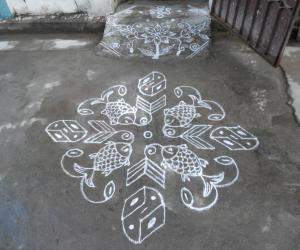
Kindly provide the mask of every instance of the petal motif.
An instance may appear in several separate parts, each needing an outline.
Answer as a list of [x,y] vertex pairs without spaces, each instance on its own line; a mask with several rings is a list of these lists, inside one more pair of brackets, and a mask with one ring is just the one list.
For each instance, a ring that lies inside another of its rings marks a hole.
[[160,33],[162,31],[162,27],[158,24],[157,23],[155,27],[154,28],[154,29],[156,33]]
[[165,44],[169,44],[169,38],[167,36],[163,36],[162,38],[161,36],[161,42]]
[[145,42],[143,43],[147,44],[153,42],[154,38],[153,36],[150,36],[145,38]]
[[169,31],[167,34],[167,36],[172,37],[176,36],[176,33],[174,32]]

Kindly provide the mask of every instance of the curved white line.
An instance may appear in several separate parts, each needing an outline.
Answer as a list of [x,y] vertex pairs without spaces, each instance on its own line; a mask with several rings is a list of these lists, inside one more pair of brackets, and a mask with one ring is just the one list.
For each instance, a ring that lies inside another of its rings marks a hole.
[[[232,166],[233,165],[235,167],[236,171],[236,175],[234,179],[227,183],[219,184],[214,185],[219,188],[221,188],[228,187],[232,185],[238,180],[239,176],[239,170],[238,166],[235,161],[235,160],[230,157],[227,158],[231,158],[232,162],[230,165],[227,165],[228,166]],[[224,165],[226,166],[225,164],[222,164],[216,161],[217,158],[222,157],[223,156],[219,156],[219,157],[216,157],[214,160],[219,164]]]
[[[73,178],[81,178],[84,176],[76,176],[71,174],[66,170],[64,165],[64,161],[66,157],[69,158],[76,158],[80,157],[84,154],[83,150],[75,148],[73,149],[71,149],[66,152],[62,157],[60,163],[61,167],[64,172],[64,173]],[[79,153],[79,154],[75,156],[71,156],[70,153],[71,151],[75,151],[76,149]]]
[[[206,206],[202,207],[196,207],[191,204],[188,204],[182,200],[183,204],[189,208],[195,211],[200,212],[208,210],[216,204],[218,199],[218,191],[216,187],[214,185],[215,194],[216,192],[215,198],[211,203]],[[187,190],[192,194],[192,193],[189,189],[185,188],[186,190]],[[193,204],[195,200],[193,196],[192,196],[193,200]],[[182,193],[182,191],[184,188],[182,188],[181,191]]]
[[[86,200],[91,203],[96,204],[100,204],[104,203],[112,198],[115,192],[115,183],[112,181],[108,182],[105,187],[103,193],[104,191],[103,196],[104,194],[104,199],[99,201],[95,201],[89,198],[86,194],[83,188],[84,188],[84,185],[85,181],[84,176],[81,180],[80,185],[80,190],[85,200]],[[114,189],[112,194],[109,197],[105,195],[106,188],[112,183]]]

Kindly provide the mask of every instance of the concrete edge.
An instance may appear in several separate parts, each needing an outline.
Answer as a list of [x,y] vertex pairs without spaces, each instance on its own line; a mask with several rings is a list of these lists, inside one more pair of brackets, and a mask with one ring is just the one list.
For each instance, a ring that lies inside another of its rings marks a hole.
[[78,32],[99,33],[103,32],[105,27],[106,17],[102,16],[96,17],[87,16],[89,15],[86,13],[77,13],[73,14],[55,14],[39,16],[24,15],[15,17],[10,19],[6,19],[0,20],[0,34],[15,33],[71,33]]
[[295,122],[299,127],[300,125],[300,120],[296,113],[296,109],[294,105],[293,106],[294,100],[294,99],[292,95],[291,86],[291,84],[286,71],[284,67],[285,66],[279,65],[279,70],[280,70],[283,77],[284,78],[285,90],[287,97],[288,100],[286,104],[292,111],[292,115]]

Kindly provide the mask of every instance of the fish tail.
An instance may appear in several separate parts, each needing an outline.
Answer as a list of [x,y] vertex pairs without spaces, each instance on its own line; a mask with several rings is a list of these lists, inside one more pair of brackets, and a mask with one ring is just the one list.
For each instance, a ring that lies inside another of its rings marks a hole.
[[199,158],[200,163],[203,168],[206,168],[208,164],[209,164],[207,160],[203,159],[201,159]]
[[93,171],[89,174],[91,175],[86,175],[85,178],[85,182],[87,185],[88,186],[92,188],[95,188],[96,187],[93,181],[94,173],[94,171]]
[[96,105],[99,105],[105,103],[103,99],[99,98],[91,98],[81,103],[77,108],[77,112],[83,115],[90,115],[94,114],[94,110]]
[[[101,99],[105,101],[106,103],[111,101],[109,99],[109,97],[114,94],[117,94],[123,96],[126,94],[127,90],[125,86],[121,85],[118,85],[111,87],[103,92],[102,91],[101,98]],[[124,93],[121,93],[122,92]]]
[[209,104],[204,101],[200,100],[202,101],[196,103],[195,106],[201,108],[205,108],[211,110],[212,108]]
[[94,182],[93,184],[94,170],[91,168],[85,168],[76,163],[74,165],[74,170],[78,173],[82,175],[85,180],[85,183],[90,187],[95,187]]
[[206,103],[204,99],[203,101],[200,95],[198,97],[194,95],[190,95],[188,96],[192,99],[193,103],[193,104],[195,107],[204,108],[211,110],[212,108],[207,102]]
[[194,106],[197,106],[197,102],[198,104],[201,100],[201,96],[200,98],[195,96],[196,95],[189,95],[189,97],[190,97],[192,101]]
[[213,189],[215,186],[216,185],[223,181],[224,177],[224,172],[223,172],[218,175],[209,176],[205,175],[202,175],[202,177],[204,184],[203,196],[206,197],[208,197],[211,193]]
[[86,168],[83,167],[76,163],[74,165],[74,170],[78,173],[83,175],[86,171]]
[[105,91],[101,94],[101,99],[104,103],[108,103],[109,102],[109,98],[113,93],[114,92],[110,89]]

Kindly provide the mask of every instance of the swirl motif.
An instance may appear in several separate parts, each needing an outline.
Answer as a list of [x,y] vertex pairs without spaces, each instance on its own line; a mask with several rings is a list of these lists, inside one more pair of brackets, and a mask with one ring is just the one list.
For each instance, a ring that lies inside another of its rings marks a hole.
[[[164,74],[154,71],[139,80],[138,93],[135,106],[126,102],[128,91],[125,83],[116,85],[104,90],[100,96],[86,100],[78,105],[77,112],[85,117],[91,115],[100,116],[102,120],[88,120],[89,126],[97,132],[92,135],[87,135],[90,130],[73,120],[60,120],[49,124],[46,128],[47,133],[54,142],[82,143],[84,150],[79,148],[73,148],[66,151],[61,158],[61,168],[69,176],[80,180],[80,190],[84,198],[89,202],[96,204],[101,204],[110,201],[116,193],[119,170],[123,168],[126,172],[126,187],[136,183],[141,177],[146,177],[163,190],[169,187],[170,182],[178,181],[175,175],[165,178],[172,171],[180,175],[181,181],[175,185],[180,187],[176,192],[180,197],[183,205],[187,208],[200,212],[210,209],[217,204],[218,198],[221,194],[220,189],[233,185],[239,178],[239,169],[235,160],[227,155],[217,155],[210,159],[204,159],[200,157],[199,150],[217,150],[216,144],[230,151],[241,150],[254,150],[260,144],[257,138],[239,125],[234,127],[218,126],[217,123],[224,120],[226,115],[225,111],[221,105],[215,101],[202,99],[201,94],[197,88],[190,86],[182,85],[173,89],[176,102],[172,104],[166,102],[167,95],[163,93],[167,88],[167,80]],[[158,135],[153,131],[154,115],[163,115],[163,122]],[[165,208],[163,196],[157,190],[144,188],[144,190],[151,190],[160,197],[164,212]],[[138,239],[132,240],[133,236],[124,231],[125,235],[134,243],[139,244],[144,240]],[[157,218],[150,220],[148,226],[154,231]],[[189,48],[195,52],[200,46],[193,42]],[[91,150],[90,144],[98,146],[97,151],[87,152]],[[163,144],[156,143],[157,137],[164,137]],[[140,150],[141,144],[140,138],[146,139],[144,148]],[[133,230],[133,225],[123,226],[124,230]],[[142,152],[141,158],[136,162],[138,152]],[[164,219],[159,222],[159,227],[164,226]],[[128,201],[129,197],[126,201],[134,205],[137,200]],[[185,24],[179,24],[183,27],[188,28]],[[122,216],[122,224],[126,218]],[[210,169],[209,174],[206,169]],[[127,211],[124,206],[123,211]]]
[[190,43],[190,47],[191,51],[195,51],[194,52],[200,49],[202,47],[200,45],[196,43],[192,43],[191,45]]

